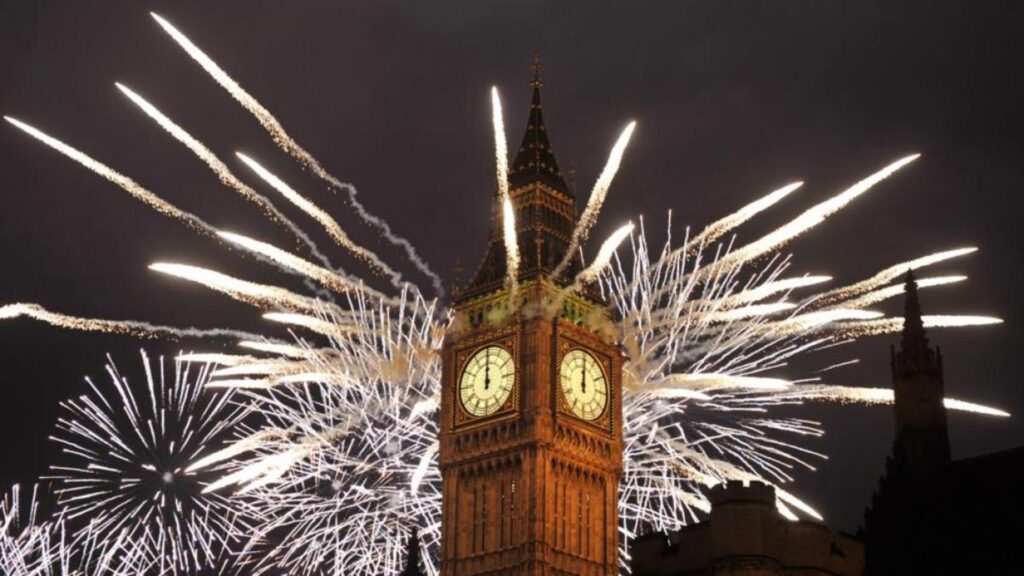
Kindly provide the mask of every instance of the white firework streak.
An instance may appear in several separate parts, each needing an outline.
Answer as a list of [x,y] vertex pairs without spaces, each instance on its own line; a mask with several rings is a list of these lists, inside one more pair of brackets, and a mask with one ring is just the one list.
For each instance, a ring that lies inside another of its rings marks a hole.
[[[197,232],[216,238],[217,230],[196,215],[178,208],[128,177],[67,144],[29,125],[15,119],[5,116],[6,120],[20,129],[100,176],[117,185],[137,199],[145,203],[158,212],[175,219]],[[196,141],[194,146],[188,146],[195,151],[206,149]],[[319,254],[314,245],[310,244],[314,253]],[[281,270],[290,271],[287,267],[281,266]],[[177,129],[180,133],[185,134],[183,130]],[[185,137],[186,145],[190,145]],[[214,156],[213,160],[219,162]]]
[[841,193],[807,210],[792,221],[750,244],[733,251],[721,260],[719,264],[728,267],[755,259],[778,248],[817,225],[846,206],[855,199],[868,191],[874,186],[908,164],[919,158],[920,154],[914,154],[896,161],[857,183]]
[[440,296],[444,293],[440,278],[418,254],[412,244],[406,239],[395,234],[384,220],[368,212],[356,198],[356,189],[352,184],[344,183],[326,171],[316,158],[290,137],[276,117],[245,90],[213,60],[174,26],[158,15],[151,12],[151,16],[155,19],[164,31],[224,89],[244,108],[254,116],[260,124],[270,135],[277,146],[338,190],[346,190],[349,194],[349,202],[363,221],[378,230],[386,240],[403,249],[407,257],[413,265],[431,280],[435,292]]
[[383,262],[377,254],[355,243],[344,231],[336,220],[321,208],[300,194],[274,174],[248,156],[239,152],[237,156],[269,185],[279,192],[297,207],[321,224],[327,232],[336,243],[367,263],[375,270],[388,277],[393,285],[401,287],[401,277],[399,273]]
[[[802,402],[807,401],[825,401],[842,404],[863,404],[867,405],[882,404],[892,404],[894,397],[894,391],[890,388],[877,388],[819,384],[793,386],[787,393],[779,395],[776,399],[781,402],[790,401]],[[990,416],[1003,417],[1010,417],[1009,413],[1001,409],[976,403],[946,397],[943,402],[946,409]]]
[[492,87],[491,93],[492,107],[492,121],[495,139],[496,176],[498,187],[498,201],[501,211],[502,234],[506,255],[507,280],[510,286],[511,299],[514,299],[518,285],[519,251],[514,209],[509,193],[507,141],[504,125],[502,107],[497,87]]
[[564,257],[551,274],[550,278],[558,278],[576,255],[577,250],[582,242],[586,240],[592,227],[596,222],[602,206],[621,163],[626,148],[636,125],[635,121],[628,124],[613,147],[605,166],[597,180],[582,214],[574,230]]
[[171,263],[155,263],[148,266],[152,270],[201,284],[207,287],[227,295],[236,300],[267,309],[282,307],[287,309],[313,312],[326,305],[322,301],[295,293],[281,287],[255,283],[235,278],[216,271],[190,265]]
[[206,569],[223,569],[240,546],[238,535],[258,514],[245,502],[227,495],[203,493],[203,489],[217,474],[188,472],[185,467],[204,452],[230,439],[246,415],[246,409],[233,400],[233,390],[216,394],[204,392],[207,368],[176,362],[171,375],[165,371],[162,358],[154,367],[143,350],[142,355],[146,387],[132,387],[110,362],[107,367],[110,382],[105,386],[88,380],[89,392],[62,404],[64,415],[57,420],[57,431],[51,438],[62,450],[60,463],[51,467],[52,478],[57,482],[58,506],[76,541],[93,532],[100,535],[124,534],[125,541],[142,548],[140,552],[156,571],[172,573],[193,573]]
[[282,224],[303,243],[318,260],[326,266],[333,268],[328,258],[321,253],[316,245],[305,232],[278,210],[271,201],[238,179],[234,174],[209,148],[186,131],[141,96],[123,84],[116,83],[117,88],[166,131],[203,161],[225,186],[236,191],[243,197],[258,206],[268,218]]
[[[837,307],[852,308],[861,308],[904,294],[905,290],[905,283],[900,283],[895,285],[877,289],[857,297],[836,304]],[[949,285],[967,280],[966,276],[958,275],[960,276],[947,276],[927,278],[923,278],[916,280],[917,287],[921,289],[929,287]]]
[[629,223],[624,225],[611,234],[607,240],[602,244],[593,262],[584,270],[580,272],[574,284],[581,284],[594,281],[606,268],[610,264],[611,260],[620,244],[634,231],[634,223]]
[[846,299],[855,297],[880,287],[906,274],[908,270],[916,271],[928,266],[975,252],[978,248],[966,247],[935,253],[891,266],[867,279],[848,286],[829,291],[816,297],[818,304],[823,305]]
[[145,203],[160,213],[178,220],[198,232],[213,236],[216,232],[211,226],[197,216],[178,208],[166,201],[128,177],[118,172],[78,150],[21,121],[5,116],[5,120],[47,145],[70,158],[76,162],[120,187],[137,199]]
[[27,317],[66,329],[122,334],[145,338],[263,338],[261,336],[234,329],[218,328],[207,329],[197,328],[184,328],[153,324],[131,320],[109,320],[78,317],[50,311],[35,303],[15,303],[0,306],[0,320]]
[[741,225],[761,212],[773,206],[793,192],[803,186],[804,182],[795,182],[783,187],[745,206],[736,212],[709,225],[699,234],[693,238],[684,246],[683,250],[689,248],[703,246],[715,241],[725,234]]

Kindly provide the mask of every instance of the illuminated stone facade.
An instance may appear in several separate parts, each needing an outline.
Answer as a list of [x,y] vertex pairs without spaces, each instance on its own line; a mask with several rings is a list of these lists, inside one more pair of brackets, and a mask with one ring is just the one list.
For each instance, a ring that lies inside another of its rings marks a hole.
[[708,520],[669,534],[649,534],[638,537],[631,546],[633,576],[811,576],[815,575],[858,576],[863,573],[864,559],[863,547],[857,539],[841,533],[832,533],[824,525],[806,521],[794,522],[783,519],[776,510],[774,488],[755,481],[745,486],[740,481],[712,488],[709,494],[713,509]]
[[[593,295],[567,295],[561,290],[580,266],[577,258],[562,278],[550,278],[565,252],[576,223],[576,201],[557,166],[542,118],[539,70],[534,79],[530,121],[509,175],[522,263],[517,276],[519,287],[514,297],[507,288],[504,245],[494,225],[485,257],[473,279],[455,295],[456,322],[444,345],[439,464],[443,479],[441,574],[445,576],[498,575],[614,575],[619,573],[617,502],[622,463],[621,381],[622,355],[617,345],[597,332],[607,311]],[[586,358],[588,368],[571,372],[563,360],[571,353]],[[581,411],[573,392],[577,387],[598,410]],[[494,386],[504,386],[509,373],[515,373],[509,394],[495,392]]]

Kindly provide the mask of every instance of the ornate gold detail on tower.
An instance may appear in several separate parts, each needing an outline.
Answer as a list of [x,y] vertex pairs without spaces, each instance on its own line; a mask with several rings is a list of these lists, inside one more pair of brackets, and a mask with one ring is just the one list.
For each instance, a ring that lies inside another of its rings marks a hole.
[[531,86],[534,88],[539,88],[543,86],[542,76],[543,70],[543,65],[540,58],[540,50],[535,48],[533,60],[531,64],[531,70],[533,73],[533,77],[531,81]]

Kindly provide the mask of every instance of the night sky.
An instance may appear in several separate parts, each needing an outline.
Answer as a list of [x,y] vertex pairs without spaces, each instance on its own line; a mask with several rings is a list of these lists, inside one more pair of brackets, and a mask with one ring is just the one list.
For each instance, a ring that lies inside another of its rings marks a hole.
[[[277,150],[260,127],[162,32],[147,12],[154,9],[184,31],[278,117],[292,135],[334,174],[358,186],[363,203],[411,240],[447,281],[458,257],[470,271],[483,255],[494,175],[488,87],[502,88],[511,149],[518,145],[529,108],[529,62],[538,47],[545,65],[544,109],[551,140],[563,170],[573,166],[584,199],[621,128],[633,118],[639,125],[593,238],[641,215],[659,243],[671,208],[676,235],[688,224],[699,227],[792,180],[806,180],[804,188],[739,232],[748,241],[895,159],[916,151],[924,157],[791,246],[795,272],[830,273],[837,283],[859,280],[891,264],[942,249],[975,244],[981,252],[928,271],[968,274],[969,283],[923,291],[925,313],[994,313],[1007,321],[1000,326],[929,333],[945,354],[947,395],[996,405],[1016,414],[1011,420],[951,414],[953,457],[962,458],[1024,444],[1024,389],[1017,374],[1023,335],[1021,219],[1024,214],[1024,35],[1024,4],[1017,2],[832,2],[819,0],[762,2],[557,2],[122,2],[5,2],[0,11],[0,112],[28,122],[92,154],[214,225],[289,246],[289,237],[215,177],[114,89],[115,80],[128,84],[209,145],[250,184],[259,184],[231,153],[244,149],[336,215],[352,234],[397,263],[402,258],[352,217],[344,202]],[[156,260],[189,262],[251,279],[294,286],[296,282],[245,256],[197,236],[5,123],[0,126],[0,303],[28,301],[82,316],[139,319],[182,326],[268,328],[255,311],[207,289],[146,270]],[[107,352],[130,377],[140,378],[139,347],[158,353],[227,349],[227,343],[140,341],[131,338],[60,330],[28,320],[0,322],[0,484],[33,480],[53,458],[47,440],[62,400],[84,391],[83,375],[101,376]],[[797,488],[838,529],[855,530],[891,446],[891,408],[812,405],[793,413],[822,420],[829,434],[802,444],[829,455],[814,474],[799,474]],[[841,359],[861,358],[859,365],[831,374],[835,383],[888,386],[888,348],[898,337],[887,335],[808,357],[782,373],[793,378]],[[359,273],[359,265],[336,250],[336,260]],[[901,303],[893,299],[878,308],[895,314]]]

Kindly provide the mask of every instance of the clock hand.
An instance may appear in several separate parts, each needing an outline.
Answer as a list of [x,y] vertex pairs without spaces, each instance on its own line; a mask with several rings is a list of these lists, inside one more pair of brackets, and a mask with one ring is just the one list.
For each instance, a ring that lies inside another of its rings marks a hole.
[[485,362],[485,375],[484,390],[488,390],[490,382],[489,373],[490,364],[489,361],[490,353],[490,349],[488,348],[486,353]]
[[581,373],[581,392],[586,395],[586,369],[584,368]]

